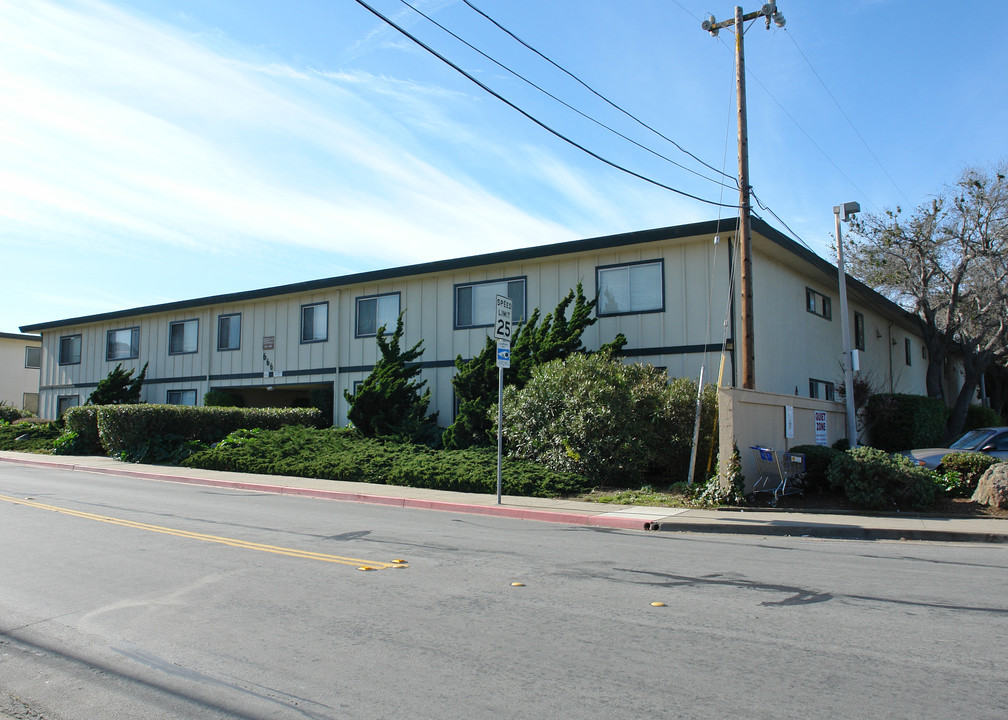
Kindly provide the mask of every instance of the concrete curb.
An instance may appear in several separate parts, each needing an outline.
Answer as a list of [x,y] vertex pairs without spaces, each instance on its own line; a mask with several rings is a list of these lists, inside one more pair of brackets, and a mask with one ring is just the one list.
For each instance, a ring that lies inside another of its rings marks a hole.
[[749,524],[729,525],[689,522],[678,522],[673,520],[648,523],[647,530],[665,532],[696,533],[747,534],[781,537],[806,537],[819,539],[921,541],[939,542],[1008,543],[1008,533],[995,533],[918,529],[883,528],[854,525],[805,524],[800,522],[776,525]]

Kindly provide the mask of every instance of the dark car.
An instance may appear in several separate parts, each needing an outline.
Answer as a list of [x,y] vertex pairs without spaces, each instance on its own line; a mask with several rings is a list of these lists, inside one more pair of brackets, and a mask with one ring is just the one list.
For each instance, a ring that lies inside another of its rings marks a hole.
[[990,427],[970,430],[947,448],[930,448],[910,450],[901,453],[919,465],[931,469],[937,469],[945,455],[954,452],[981,452],[997,458],[1003,461],[1008,459],[1008,427]]

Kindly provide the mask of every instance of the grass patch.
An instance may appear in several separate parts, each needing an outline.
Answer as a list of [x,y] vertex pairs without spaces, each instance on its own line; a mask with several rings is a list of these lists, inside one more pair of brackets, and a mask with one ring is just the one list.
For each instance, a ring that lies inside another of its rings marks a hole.
[[607,488],[597,489],[576,498],[583,501],[615,504],[686,508],[702,507],[703,503],[698,500],[698,494],[704,486],[695,485],[691,488],[685,483],[680,482],[670,486],[658,487],[646,485],[638,489],[620,488]]

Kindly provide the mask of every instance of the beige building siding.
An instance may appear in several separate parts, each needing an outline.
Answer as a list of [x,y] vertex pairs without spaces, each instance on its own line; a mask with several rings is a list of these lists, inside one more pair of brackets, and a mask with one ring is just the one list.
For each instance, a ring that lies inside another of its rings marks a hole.
[[[169,390],[196,390],[196,404],[202,404],[207,390],[232,388],[258,393],[256,402],[290,402],[294,395],[332,386],[335,423],[346,423],[347,404],[342,393],[366,377],[379,355],[374,337],[356,337],[357,299],[396,293],[405,320],[403,348],[423,340],[422,374],[432,390],[431,411],[439,411],[442,426],[452,421],[454,361],[457,355],[467,359],[481,351],[491,327],[455,328],[455,295],[457,285],[524,278],[526,315],[538,307],[543,315],[552,311],[560,299],[580,281],[588,298],[595,296],[598,267],[662,261],[663,310],[604,316],[583,334],[583,344],[592,349],[622,333],[627,337],[626,362],[646,362],[665,368],[670,376],[696,377],[706,359],[706,382],[716,382],[730,292],[729,271],[734,238],[722,232],[720,243],[714,244],[715,223],[697,224],[381,271],[33,326],[43,333],[42,415],[55,418],[58,396],[76,394],[81,403],[117,363],[105,360],[106,332],[113,329],[140,326],[140,355],[122,365],[136,370],[150,362],[142,400],[154,403],[166,403]],[[810,377],[835,382],[839,379],[840,331],[836,279],[822,269],[822,260],[805,258],[774,230],[757,222],[763,233],[754,235],[757,388],[769,392],[808,397]],[[852,295],[852,308],[865,312],[867,349],[862,364],[888,379],[889,348],[895,348],[896,389],[923,393],[924,361],[919,360],[920,342],[900,310],[878,297],[871,308]],[[326,341],[301,343],[302,307],[327,302]],[[169,355],[170,323],[198,320],[198,345],[196,353]],[[240,349],[218,351],[218,318],[232,314],[241,315]],[[59,338],[79,333],[83,339],[80,364],[58,365]],[[805,311],[806,286],[832,298],[832,321]],[[904,367],[902,341],[909,334],[917,345],[911,367]],[[732,316],[728,324],[728,336],[739,327],[737,282]],[[726,355],[724,385],[733,384],[733,356]],[[888,340],[890,333],[900,346],[881,345],[876,329]],[[264,345],[264,338],[272,338],[272,349]]]
[[0,333],[0,401],[10,406],[37,412],[38,397],[40,381],[40,368],[27,367],[28,357],[28,348],[40,348],[42,344],[41,336],[12,333]]

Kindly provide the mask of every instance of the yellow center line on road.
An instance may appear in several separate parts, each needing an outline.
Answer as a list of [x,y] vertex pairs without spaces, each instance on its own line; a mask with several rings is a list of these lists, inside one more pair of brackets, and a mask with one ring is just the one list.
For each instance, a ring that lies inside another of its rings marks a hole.
[[375,569],[386,569],[396,567],[406,567],[401,563],[366,560],[269,545],[236,539],[175,529],[112,517],[99,515],[41,503],[30,500],[0,495],[0,500],[10,503],[125,527],[191,539],[198,540],[293,557],[354,566],[364,566]]

